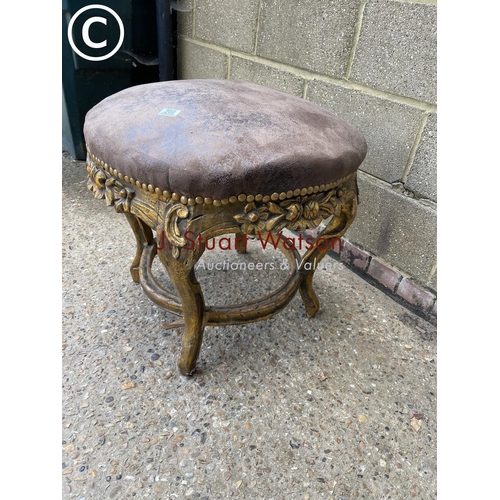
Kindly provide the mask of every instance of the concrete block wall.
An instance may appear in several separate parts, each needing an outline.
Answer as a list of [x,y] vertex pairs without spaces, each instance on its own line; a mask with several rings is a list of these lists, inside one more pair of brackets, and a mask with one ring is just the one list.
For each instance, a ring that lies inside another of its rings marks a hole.
[[437,289],[436,234],[437,189],[436,168],[437,115],[436,98],[437,9],[435,0],[181,0],[178,15],[178,78],[226,78],[250,81],[302,97],[323,106],[355,125],[366,136],[369,152],[359,174],[360,200],[358,216],[346,235],[345,241],[360,250],[368,260],[367,275],[379,275],[381,265],[399,275],[390,292],[400,295],[410,288],[420,290],[427,297],[419,303],[426,312],[436,311],[435,294]]

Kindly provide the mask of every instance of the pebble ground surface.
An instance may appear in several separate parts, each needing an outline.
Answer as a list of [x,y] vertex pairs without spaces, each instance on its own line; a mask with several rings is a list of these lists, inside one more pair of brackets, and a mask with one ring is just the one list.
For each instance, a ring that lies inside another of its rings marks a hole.
[[[135,240],[124,216],[94,197],[87,187],[85,165],[63,152],[62,425],[62,499],[193,499],[206,500],[233,498],[277,500],[354,499],[433,499],[437,498],[436,329],[327,256],[324,269],[316,270],[314,285],[322,306],[315,319],[308,319],[299,295],[279,314],[270,319],[242,326],[207,327],[196,373],[191,378],[179,375],[177,365],[182,328],[167,330],[160,325],[178,319],[154,305],[131,279],[129,268],[135,253]],[[287,275],[281,267],[283,257],[252,242],[248,255],[238,255],[235,251],[207,250],[197,274],[209,304],[233,303],[259,297],[277,288]],[[263,270],[215,270],[216,262],[268,262]],[[161,267],[155,264],[154,273],[169,287]]]

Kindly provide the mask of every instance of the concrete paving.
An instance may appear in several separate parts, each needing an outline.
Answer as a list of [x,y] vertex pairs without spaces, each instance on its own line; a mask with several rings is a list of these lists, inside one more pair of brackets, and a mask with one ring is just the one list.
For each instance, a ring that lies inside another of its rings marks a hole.
[[[315,288],[322,305],[314,319],[307,318],[300,297],[296,297],[284,311],[268,320],[241,326],[207,328],[197,370],[193,377],[180,376],[176,367],[182,329],[166,330],[160,324],[177,319],[150,302],[139,285],[133,282],[128,271],[135,252],[135,240],[124,216],[91,195],[86,186],[85,165],[63,153],[63,218],[62,499],[214,499],[237,498],[275,500],[376,498],[381,499],[433,499],[437,497],[436,328],[400,305],[328,256],[315,276]],[[254,244],[246,256],[226,251],[207,251],[197,274],[208,303],[232,303],[259,296],[277,288],[286,277],[281,256]],[[215,264],[223,262],[263,262],[263,270],[217,270]],[[153,270],[169,286],[159,265]]]

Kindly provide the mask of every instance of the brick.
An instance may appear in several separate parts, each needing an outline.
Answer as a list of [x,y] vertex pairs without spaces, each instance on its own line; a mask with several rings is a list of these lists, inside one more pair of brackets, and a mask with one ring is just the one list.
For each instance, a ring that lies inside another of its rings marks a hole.
[[437,10],[435,5],[383,0],[369,0],[365,7],[359,41],[356,48],[350,79],[374,88],[431,103],[436,103],[437,57]]
[[374,278],[378,282],[387,288],[391,291],[394,291],[401,278],[401,274],[397,271],[386,265],[376,258],[372,258],[368,270],[368,274]]
[[434,267],[437,256],[437,237],[436,232],[437,220],[436,213],[432,208],[421,203],[414,199],[389,189],[382,183],[361,172],[358,177],[360,202],[355,219],[345,235],[346,239],[399,269],[404,273],[415,278],[422,283],[426,283]]
[[251,53],[254,51],[257,22],[259,7],[259,0],[196,0],[195,27],[195,37],[205,40],[218,45]]
[[406,187],[421,196],[437,201],[437,114],[430,114],[428,118],[410,171],[406,181]]
[[299,0],[262,0],[257,51],[258,55],[295,66],[335,77],[343,77],[346,72],[352,44],[359,5],[359,0],[338,0],[334,2],[327,0],[317,0],[313,2],[306,2]]
[[437,298],[430,312],[430,314],[436,317],[437,317]]
[[397,289],[396,294],[401,297],[407,302],[418,307],[423,311],[428,311],[433,304],[436,297],[434,295],[420,287],[411,280],[405,277],[400,283]]
[[223,53],[191,42],[180,38],[178,46],[178,79],[215,78],[224,79],[227,75],[227,66],[228,56]]
[[251,82],[285,92],[294,95],[301,97],[304,83],[302,78],[289,72],[273,68],[269,66],[258,63],[238,57],[233,56],[231,59],[231,79]]
[[363,271],[366,271],[369,265],[371,257],[368,253],[360,249],[344,239],[341,254],[341,260],[345,262],[358,268]]
[[367,93],[316,80],[309,82],[306,98],[331,111],[349,122],[360,130],[366,138],[368,149],[367,157],[361,165],[361,169],[391,183],[402,179],[403,174],[409,159],[410,153],[420,128],[424,112],[411,106],[373,96]]

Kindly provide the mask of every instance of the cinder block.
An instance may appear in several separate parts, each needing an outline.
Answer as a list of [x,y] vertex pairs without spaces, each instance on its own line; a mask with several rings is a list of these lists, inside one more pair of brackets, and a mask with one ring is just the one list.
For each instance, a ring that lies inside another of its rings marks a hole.
[[255,39],[259,6],[259,0],[196,0],[195,27],[195,37],[226,47],[252,53],[255,45]]
[[193,13],[193,0],[177,0],[175,3],[176,7],[177,27],[177,33],[182,36],[191,37],[192,35]]
[[289,72],[276,69],[269,66],[258,63],[238,57],[233,56],[231,59],[231,79],[238,80],[247,81],[255,83],[291,94],[301,96],[303,87],[303,79]]
[[361,172],[358,177],[360,203],[358,207],[356,218],[344,236],[354,244],[359,245],[372,254],[381,258],[406,274],[415,278],[422,283],[426,283],[435,263],[437,254],[436,229],[437,223],[436,212],[431,208],[420,203],[416,200],[395,192],[374,181]]
[[356,49],[350,79],[374,88],[432,103],[436,103],[437,57],[437,37],[436,6],[427,4],[382,0],[369,0],[365,7],[360,35]]
[[306,98],[333,112],[358,128],[366,138],[368,149],[367,157],[361,166],[361,169],[390,183],[401,180],[406,166],[423,117],[423,111],[411,106],[376,97],[366,93],[313,79],[308,86]]
[[196,79],[213,78],[224,79],[227,75],[227,71],[228,55],[180,38],[178,46],[178,79]]
[[437,114],[431,114],[428,118],[412,165],[406,183],[406,187],[411,190],[424,197],[437,201]]
[[432,275],[426,285],[429,288],[434,291],[437,291],[437,269],[435,269]]
[[417,285],[411,280],[407,278],[403,278],[397,289],[396,294],[401,297],[407,302],[420,308],[422,311],[427,312],[433,305],[436,297],[432,294]]
[[344,76],[346,72],[351,49],[359,5],[359,0],[339,0],[335,1],[327,0],[304,1],[298,0],[263,0],[261,9],[257,51],[258,55],[323,74],[338,77]]

